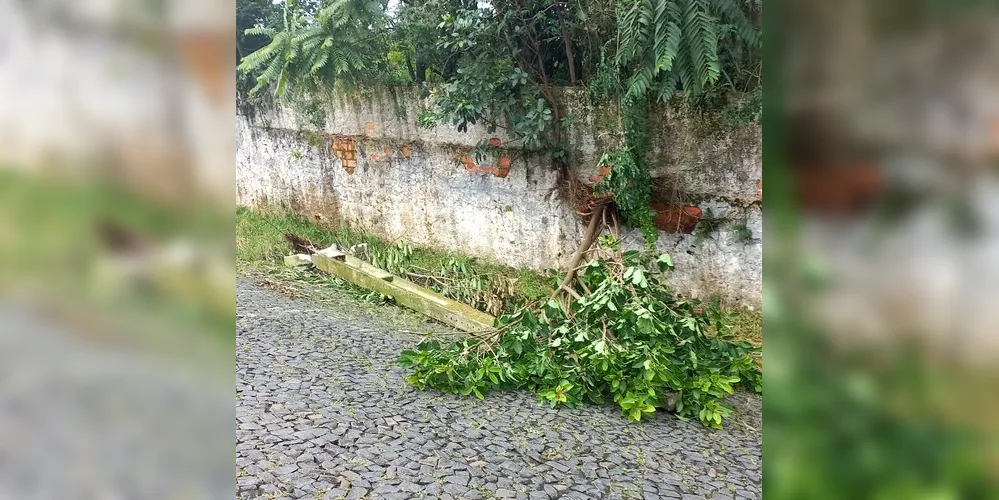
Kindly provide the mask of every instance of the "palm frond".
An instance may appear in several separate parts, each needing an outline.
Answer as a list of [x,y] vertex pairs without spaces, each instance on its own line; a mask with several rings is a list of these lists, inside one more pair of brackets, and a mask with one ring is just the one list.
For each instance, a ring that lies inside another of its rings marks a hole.
[[752,27],[737,0],[635,0],[624,6],[618,18],[619,47],[616,58],[619,67],[627,74],[626,95],[631,98],[643,97],[647,92],[654,92],[658,100],[671,98],[677,87],[695,94],[716,83],[720,77],[722,69],[719,42],[720,33],[725,33],[722,23],[733,27],[741,43],[751,45],[758,42],[758,30]]

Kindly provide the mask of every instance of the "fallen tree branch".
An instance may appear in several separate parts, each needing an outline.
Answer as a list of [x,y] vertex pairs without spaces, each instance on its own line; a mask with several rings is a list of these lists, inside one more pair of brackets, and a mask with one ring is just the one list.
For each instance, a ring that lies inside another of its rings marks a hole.
[[407,272],[407,276],[412,277],[421,278],[425,280],[428,285],[431,280],[435,282],[439,285],[446,288],[453,285],[449,285],[441,280],[447,280],[452,282],[457,281],[451,278],[428,275],[424,275],[415,273]]
[[289,232],[284,232],[284,237],[291,247],[294,252],[304,254],[311,255],[317,253],[319,250],[312,242],[306,239]]
[[611,210],[611,217],[613,224],[612,230],[615,240],[620,241],[621,237],[620,226],[615,212]]
[[581,300],[582,298],[576,291],[571,288],[567,286],[563,286],[562,289],[563,290],[567,293],[573,296],[576,300]]
[[584,254],[592,245],[594,241],[597,228],[599,223],[602,219],[605,208],[604,205],[600,205],[595,208],[583,238],[574,253],[568,265],[569,270],[558,287],[553,294],[552,298],[556,297],[560,291],[568,287],[572,280],[576,276],[577,269]]

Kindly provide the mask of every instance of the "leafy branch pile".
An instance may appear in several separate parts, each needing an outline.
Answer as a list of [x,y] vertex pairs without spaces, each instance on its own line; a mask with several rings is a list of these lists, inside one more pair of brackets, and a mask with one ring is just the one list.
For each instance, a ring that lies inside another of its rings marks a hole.
[[[383,242],[341,228],[336,234],[312,228],[293,215],[272,233],[278,237],[290,228],[308,235],[298,247],[321,247],[333,242],[347,249],[348,242],[365,241],[364,258],[378,266],[422,282],[448,296],[488,311],[491,307],[485,296],[497,301],[503,311],[498,329],[448,344],[431,340],[401,354],[400,363],[413,371],[407,380],[416,386],[481,397],[494,389],[528,389],[536,392],[553,405],[613,401],[629,419],[639,420],[661,409],[717,427],[731,411],[720,401],[738,386],[761,392],[761,374],[756,360],[761,350],[734,338],[731,318],[713,305],[674,298],[663,283],[673,261],[665,254],[652,259],[646,252],[622,252],[618,241],[619,229],[614,214],[603,209],[590,220],[584,240],[585,249],[572,259],[588,263],[576,266],[559,283],[557,274],[549,276],[555,286],[538,283],[530,293],[521,281],[517,290],[496,291],[496,280],[512,283],[511,275],[468,260],[428,254],[404,244]],[[366,300],[385,301],[375,293],[360,293]],[[245,210],[237,214],[251,218],[259,217]]]
[[536,311],[526,309],[500,318],[502,325],[496,333],[478,335],[448,344],[429,339],[400,355],[399,364],[413,370],[406,380],[415,386],[482,398],[491,390],[528,389],[552,405],[614,402],[629,420],[641,420],[660,410],[675,411],[680,418],[695,418],[707,426],[718,428],[732,410],[720,401],[739,386],[761,393],[762,377],[752,356],[759,351],[727,335],[726,318],[716,307],[674,298],[660,280],[672,264],[668,256],[662,255],[650,263],[640,252],[618,252],[612,239],[605,239],[605,245],[596,250],[599,256],[580,268],[568,302],[553,298]]

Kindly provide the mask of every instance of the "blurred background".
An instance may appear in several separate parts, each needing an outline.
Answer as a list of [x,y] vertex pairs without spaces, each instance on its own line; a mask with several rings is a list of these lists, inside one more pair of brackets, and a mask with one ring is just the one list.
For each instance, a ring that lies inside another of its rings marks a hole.
[[234,2],[87,0],[0,1],[0,498],[219,498],[234,494],[234,348],[235,308],[234,183],[235,49]]
[[765,498],[999,498],[999,386],[996,382],[999,353],[999,15],[997,1],[772,1],[765,11],[768,43],[764,130],[765,222],[764,331],[766,337],[764,471]]

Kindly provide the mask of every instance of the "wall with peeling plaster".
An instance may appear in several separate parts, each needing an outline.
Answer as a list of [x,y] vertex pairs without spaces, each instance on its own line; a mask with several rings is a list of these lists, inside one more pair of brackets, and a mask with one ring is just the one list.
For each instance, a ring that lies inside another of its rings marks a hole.
[[[584,232],[576,216],[564,203],[549,197],[556,178],[545,158],[520,151],[509,136],[474,125],[464,134],[447,125],[424,130],[417,125],[420,99],[401,91],[334,97],[329,104],[322,126],[286,107],[237,116],[237,202],[250,207],[285,206],[320,221],[345,221],[392,240],[401,239],[414,244],[458,251],[511,265],[541,269],[565,264]],[[663,109],[650,112],[649,129],[653,162],[654,206],[660,214],[658,248],[671,254],[677,267],[670,280],[677,292],[698,297],[720,296],[731,304],[758,309],[761,303],[762,242],[761,189],[761,134],[758,126],[732,127],[724,125],[719,116],[704,116],[692,110]],[[574,173],[583,181],[600,176],[598,161],[610,137],[600,132],[613,126],[607,111],[589,106],[584,93],[566,90],[563,96],[573,119],[569,157]],[[499,151],[485,158],[475,158],[468,149],[483,140],[499,146]],[[638,248],[644,244],[639,230],[627,230],[624,246]]]

